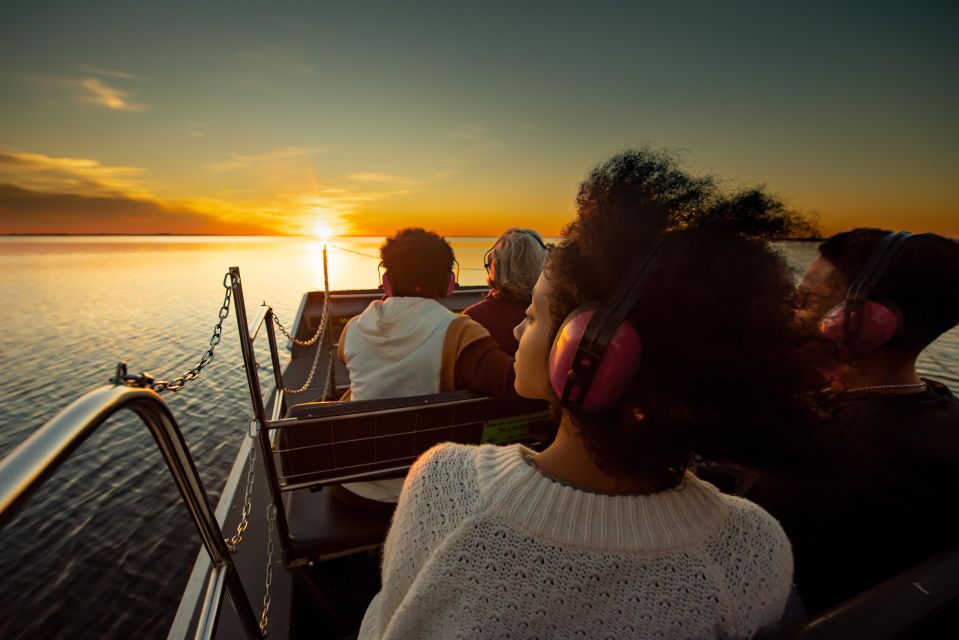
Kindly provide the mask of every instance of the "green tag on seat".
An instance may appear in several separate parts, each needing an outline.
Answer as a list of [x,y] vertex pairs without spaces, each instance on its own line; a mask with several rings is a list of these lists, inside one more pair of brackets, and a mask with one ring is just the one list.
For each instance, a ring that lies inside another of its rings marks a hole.
[[487,421],[482,432],[481,444],[495,444],[500,445],[513,443],[529,439],[532,434],[531,425],[536,422],[550,420],[550,411],[543,411],[533,413],[500,418]]

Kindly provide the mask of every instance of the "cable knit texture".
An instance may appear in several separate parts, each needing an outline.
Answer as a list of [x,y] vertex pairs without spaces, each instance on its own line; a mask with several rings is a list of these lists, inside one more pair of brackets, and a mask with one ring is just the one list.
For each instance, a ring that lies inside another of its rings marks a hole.
[[588,492],[555,482],[522,460],[528,452],[518,445],[504,447],[442,444],[425,453],[409,472],[384,548],[383,587],[365,612],[360,639],[462,638],[533,639],[654,638],[745,638],[778,621],[785,607],[792,578],[792,557],[788,540],[777,522],[759,507],[743,499],[725,495],[689,473],[678,487],[658,494],[619,496]]

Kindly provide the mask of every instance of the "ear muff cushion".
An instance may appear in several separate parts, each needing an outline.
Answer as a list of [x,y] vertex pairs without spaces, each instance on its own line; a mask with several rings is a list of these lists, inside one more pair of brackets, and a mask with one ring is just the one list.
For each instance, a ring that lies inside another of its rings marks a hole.
[[[609,408],[617,402],[638,371],[642,349],[641,339],[630,322],[622,322],[616,330],[598,366],[582,406],[583,412],[594,412]],[[550,352],[548,365],[551,386],[558,397],[562,398],[583,335],[593,315],[593,310],[573,312],[563,323],[554,341]]]
[[819,335],[835,345],[839,358],[847,361],[872,352],[880,348],[899,332],[899,315],[887,306],[879,302],[868,300],[864,304],[859,332],[855,335],[848,335],[844,330],[845,301],[837,305],[824,315],[817,326]]

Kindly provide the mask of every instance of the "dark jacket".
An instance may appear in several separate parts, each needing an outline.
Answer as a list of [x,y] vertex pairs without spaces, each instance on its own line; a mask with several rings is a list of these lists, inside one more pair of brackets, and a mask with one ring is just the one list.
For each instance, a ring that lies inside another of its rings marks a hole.
[[487,329],[502,351],[513,357],[518,347],[518,343],[513,334],[513,329],[525,318],[525,312],[529,305],[529,301],[519,301],[509,300],[495,291],[491,291],[483,300],[465,309],[463,313],[477,322]]
[[944,384],[927,380],[928,388],[922,393],[900,395],[868,393],[830,394],[819,398],[824,417],[807,434],[817,454],[795,470],[765,470],[741,491],[748,498],[764,507],[781,522],[794,547],[796,585],[810,614],[837,604],[937,552],[959,545],[959,531],[954,527],[959,518],[959,402]]

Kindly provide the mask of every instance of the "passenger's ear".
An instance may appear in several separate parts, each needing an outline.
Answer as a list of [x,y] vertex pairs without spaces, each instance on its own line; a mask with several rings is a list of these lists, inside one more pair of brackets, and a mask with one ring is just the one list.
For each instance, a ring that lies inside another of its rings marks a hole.
[[383,275],[381,286],[382,289],[386,298],[393,297],[394,293],[392,284],[388,270]]

